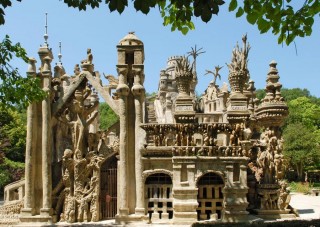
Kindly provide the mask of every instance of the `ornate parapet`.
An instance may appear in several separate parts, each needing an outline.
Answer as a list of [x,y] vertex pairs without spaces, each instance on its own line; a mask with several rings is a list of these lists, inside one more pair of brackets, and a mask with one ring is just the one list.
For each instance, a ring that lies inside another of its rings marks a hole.
[[220,157],[249,157],[251,154],[251,150],[252,144],[250,140],[251,134],[250,130],[238,124],[234,125],[221,123],[206,123],[202,124],[144,124],[140,126],[147,132],[147,143],[142,153],[145,156],[163,156],[167,157],[176,156],[197,156]]

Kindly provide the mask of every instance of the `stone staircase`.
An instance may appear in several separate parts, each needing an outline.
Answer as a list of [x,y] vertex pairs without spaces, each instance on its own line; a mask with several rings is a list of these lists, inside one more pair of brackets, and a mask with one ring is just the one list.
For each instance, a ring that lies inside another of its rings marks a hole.
[[156,118],[156,117],[153,101],[149,100],[147,100],[146,105],[146,123],[157,123]]

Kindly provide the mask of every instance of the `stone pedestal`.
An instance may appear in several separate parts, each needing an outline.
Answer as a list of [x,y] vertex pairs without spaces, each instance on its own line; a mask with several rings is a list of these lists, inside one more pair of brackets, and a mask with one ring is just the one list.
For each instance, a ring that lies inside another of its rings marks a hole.
[[232,188],[226,187],[223,189],[224,199],[224,208],[222,212],[222,221],[225,222],[236,222],[247,221],[249,212],[246,211],[248,204],[246,196],[248,191],[248,187],[234,187]]
[[193,105],[192,98],[189,96],[185,96],[181,97],[178,97],[175,104],[175,111],[174,116],[177,123],[194,123],[195,121],[195,113]]
[[290,214],[290,209],[286,209],[282,210],[279,208],[278,201],[280,193],[280,186],[277,184],[260,184],[262,185],[258,185],[257,190],[260,204],[260,208],[258,209],[253,210],[257,217],[268,220],[271,220],[283,218],[296,218],[295,214]]
[[286,219],[295,219],[296,217],[296,215],[292,213],[290,213],[290,209],[280,210],[267,210],[257,209],[253,211],[256,213],[256,216],[265,220],[272,220],[285,218]]
[[174,209],[173,218],[173,222],[176,223],[192,223],[196,221],[197,221],[197,214],[196,209],[198,206],[197,197],[198,191],[197,189],[187,188],[174,188],[173,191],[173,198],[174,196],[173,205]]
[[247,107],[247,97],[241,93],[239,92],[232,92],[228,103],[227,104],[227,118],[230,123],[239,123],[244,121],[242,120],[246,120],[249,118],[250,114],[250,113]]

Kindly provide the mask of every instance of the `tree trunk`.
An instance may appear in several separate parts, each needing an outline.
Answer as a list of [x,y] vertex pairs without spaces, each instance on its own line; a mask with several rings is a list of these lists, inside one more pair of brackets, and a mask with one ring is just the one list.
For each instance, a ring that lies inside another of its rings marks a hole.
[[298,179],[300,181],[304,181],[303,174],[303,165],[304,167],[303,162],[300,162],[296,164]]

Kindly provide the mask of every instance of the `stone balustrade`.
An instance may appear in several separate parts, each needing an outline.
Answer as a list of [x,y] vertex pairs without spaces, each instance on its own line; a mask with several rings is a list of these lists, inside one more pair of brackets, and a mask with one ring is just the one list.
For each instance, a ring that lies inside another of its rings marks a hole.
[[5,186],[4,191],[4,204],[7,204],[8,202],[15,201],[22,201],[24,196],[25,179],[24,181],[24,179],[22,180],[17,181]]

